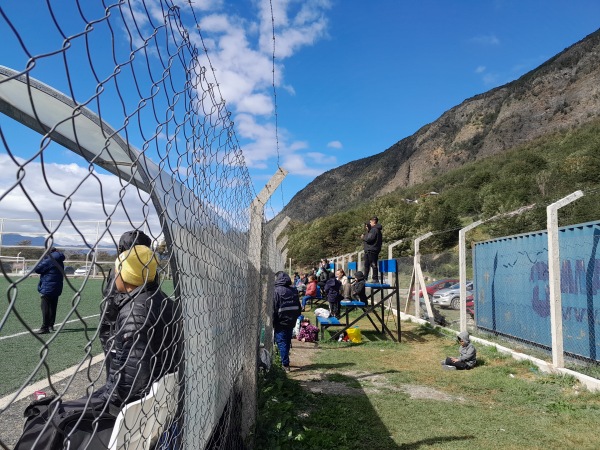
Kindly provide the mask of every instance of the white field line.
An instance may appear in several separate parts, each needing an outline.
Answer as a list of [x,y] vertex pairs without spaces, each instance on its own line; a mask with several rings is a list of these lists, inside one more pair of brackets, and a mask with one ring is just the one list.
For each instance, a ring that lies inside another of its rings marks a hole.
[[[24,398],[32,396],[35,391],[45,389],[49,384],[47,379],[44,379],[26,387],[21,391],[14,392],[4,397],[0,398],[0,410],[4,409],[13,403],[18,401]],[[77,372],[77,368],[80,364],[77,364],[51,376],[52,383],[55,384],[71,376]],[[81,364],[80,370],[86,370],[88,367],[104,360],[104,354],[100,354],[93,357],[89,363]]]
[[[11,338],[18,337],[24,335],[30,334],[30,332],[26,331],[27,332],[22,332],[11,335],[0,337],[0,341]],[[80,320],[92,318],[100,316],[100,314],[97,314],[93,315],[84,317],[81,319],[76,319],[65,322],[63,324],[67,324],[80,321]]]

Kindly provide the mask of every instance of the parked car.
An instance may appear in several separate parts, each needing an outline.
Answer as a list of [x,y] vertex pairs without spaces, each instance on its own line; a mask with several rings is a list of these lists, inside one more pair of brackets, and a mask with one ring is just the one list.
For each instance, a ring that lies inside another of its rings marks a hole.
[[33,270],[33,267],[26,267],[19,269],[17,272],[18,275],[24,275],[28,273]]
[[78,276],[84,276],[88,274],[92,269],[92,265],[87,265],[79,268],[74,271],[73,275]]
[[[437,291],[433,296],[433,303],[442,307],[448,308],[449,307],[458,310],[460,306],[460,285],[461,284],[457,283],[448,288]],[[467,292],[467,296],[472,295],[473,285],[473,281],[467,281],[466,288]]]
[[75,270],[75,268],[71,266],[65,266],[64,269],[64,273],[67,274],[74,274]]
[[[459,282],[459,279],[448,278],[446,279],[441,279],[426,285],[426,290],[430,299],[436,291],[447,288]],[[412,294],[414,299],[415,291],[413,290]],[[423,296],[421,289],[419,297]]]
[[472,317],[470,318],[474,318],[474,296],[473,292],[469,293],[471,294],[467,293],[466,302],[466,309],[467,313]]

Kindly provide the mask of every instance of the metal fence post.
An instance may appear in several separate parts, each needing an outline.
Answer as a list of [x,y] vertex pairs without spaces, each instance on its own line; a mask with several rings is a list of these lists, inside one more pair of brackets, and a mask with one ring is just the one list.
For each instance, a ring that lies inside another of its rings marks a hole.
[[551,323],[552,349],[553,365],[558,368],[564,368],[563,337],[562,306],[560,276],[559,241],[558,238],[558,209],[576,200],[584,195],[582,191],[577,191],[547,206],[548,257],[548,269]]

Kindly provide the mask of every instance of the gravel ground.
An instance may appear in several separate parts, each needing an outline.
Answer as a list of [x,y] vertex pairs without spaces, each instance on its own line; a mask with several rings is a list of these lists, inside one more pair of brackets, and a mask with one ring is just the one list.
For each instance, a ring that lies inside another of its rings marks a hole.
[[[6,409],[0,413],[0,448],[7,448],[12,450],[21,434],[25,420],[22,414],[33,398],[29,396],[12,404]],[[90,367],[89,371],[84,368],[74,376],[65,379],[55,384],[55,389],[59,392],[64,392],[63,397],[66,400],[76,399],[86,395],[87,390],[91,383],[90,379],[98,379],[95,386],[101,386],[104,382],[103,373],[101,373],[103,361]],[[47,384],[42,390],[49,394],[53,393],[52,390]]]

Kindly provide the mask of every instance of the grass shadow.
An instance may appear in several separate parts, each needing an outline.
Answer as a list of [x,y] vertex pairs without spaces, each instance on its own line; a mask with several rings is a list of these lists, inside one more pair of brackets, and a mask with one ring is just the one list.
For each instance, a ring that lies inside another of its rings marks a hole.
[[[390,431],[380,418],[365,392],[360,378],[341,373],[330,373],[316,385],[310,390],[310,381],[287,376],[279,367],[275,366],[259,381],[259,411],[254,448],[317,449],[354,448],[373,448],[373,442],[377,442],[377,448],[383,448],[392,450],[400,448],[390,435]],[[354,364],[315,364],[304,366],[302,370],[327,368],[341,370]]]
[[460,441],[471,440],[475,438],[474,436],[449,436],[445,437],[437,437],[424,439],[413,443],[408,444],[404,444],[396,448],[404,450],[419,449],[425,446],[429,446],[437,444],[441,444],[445,442]]

